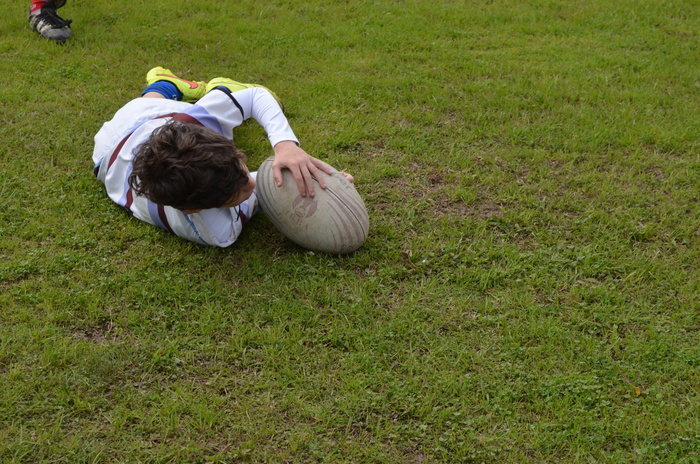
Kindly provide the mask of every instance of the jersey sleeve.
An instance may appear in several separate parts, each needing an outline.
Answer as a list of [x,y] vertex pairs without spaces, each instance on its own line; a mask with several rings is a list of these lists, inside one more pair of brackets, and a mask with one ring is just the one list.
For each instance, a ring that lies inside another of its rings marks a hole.
[[299,143],[280,106],[272,95],[267,89],[260,87],[252,87],[232,92],[224,88],[217,88],[211,91],[195,104],[175,118],[185,121],[189,118],[196,120],[191,122],[196,122],[217,132],[227,137],[232,138],[233,129],[249,118],[256,120],[264,129],[272,146],[282,141],[291,141]]

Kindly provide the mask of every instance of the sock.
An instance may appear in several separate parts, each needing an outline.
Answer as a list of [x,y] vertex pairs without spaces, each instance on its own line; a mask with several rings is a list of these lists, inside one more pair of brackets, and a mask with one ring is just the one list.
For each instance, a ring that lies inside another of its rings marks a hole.
[[157,81],[150,85],[142,92],[141,96],[148,92],[155,92],[159,93],[168,99],[182,101],[183,95],[177,88],[173,83],[166,81]]
[[40,13],[42,8],[47,1],[48,0],[33,0],[30,7],[30,15],[35,15]]

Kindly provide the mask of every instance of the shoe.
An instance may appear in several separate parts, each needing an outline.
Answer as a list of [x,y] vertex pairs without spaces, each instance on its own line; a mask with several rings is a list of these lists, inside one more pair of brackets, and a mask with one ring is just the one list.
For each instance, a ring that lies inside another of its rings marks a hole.
[[65,20],[58,16],[57,9],[65,5],[66,0],[51,0],[46,2],[38,14],[29,15],[29,23],[31,28],[45,38],[59,43],[63,43],[71,37],[71,30],[69,27],[73,20],[69,19]]
[[146,78],[148,85],[150,85],[158,81],[166,81],[174,84],[183,96],[182,101],[194,103],[206,94],[207,83],[203,82],[189,81],[176,76],[168,69],[161,67],[153,67],[147,74]]
[[281,107],[284,107],[281,101],[275,93],[269,89],[261,85],[255,84],[247,84],[235,81],[231,79],[220,77],[212,79],[207,85],[206,90],[207,93],[217,87],[221,87],[222,86],[228,88],[232,92],[233,92],[247,88],[255,87],[259,87],[269,91]]

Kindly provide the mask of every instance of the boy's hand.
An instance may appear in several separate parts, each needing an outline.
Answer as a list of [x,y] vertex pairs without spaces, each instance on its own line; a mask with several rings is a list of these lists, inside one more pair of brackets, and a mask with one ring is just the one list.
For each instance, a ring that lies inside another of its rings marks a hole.
[[289,169],[296,181],[300,195],[306,197],[307,191],[310,197],[314,197],[314,190],[312,177],[316,179],[321,187],[325,190],[326,184],[323,178],[320,174],[321,171],[329,175],[332,173],[330,167],[325,163],[318,159],[311,156],[302,149],[295,143],[291,141],[278,142],[274,147],[275,156],[272,167],[274,179],[278,187],[282,185],[282,169]]
[[346,180],[347,180],[351,183],[354,184],[354,177],[350,174],[344,171],[339,171],[340,174],[344,176]]

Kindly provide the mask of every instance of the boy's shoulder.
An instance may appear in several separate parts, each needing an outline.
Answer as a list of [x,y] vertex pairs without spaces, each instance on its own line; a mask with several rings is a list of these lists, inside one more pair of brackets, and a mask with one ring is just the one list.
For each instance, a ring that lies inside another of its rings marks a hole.
[[146,121],[165,114],[184,111],[191,106],[191,104],[173,100],[157,98],[137,98],[130,101],[119,109],[115,114],[113,119],[125,117],[126,118],[138,119]]

